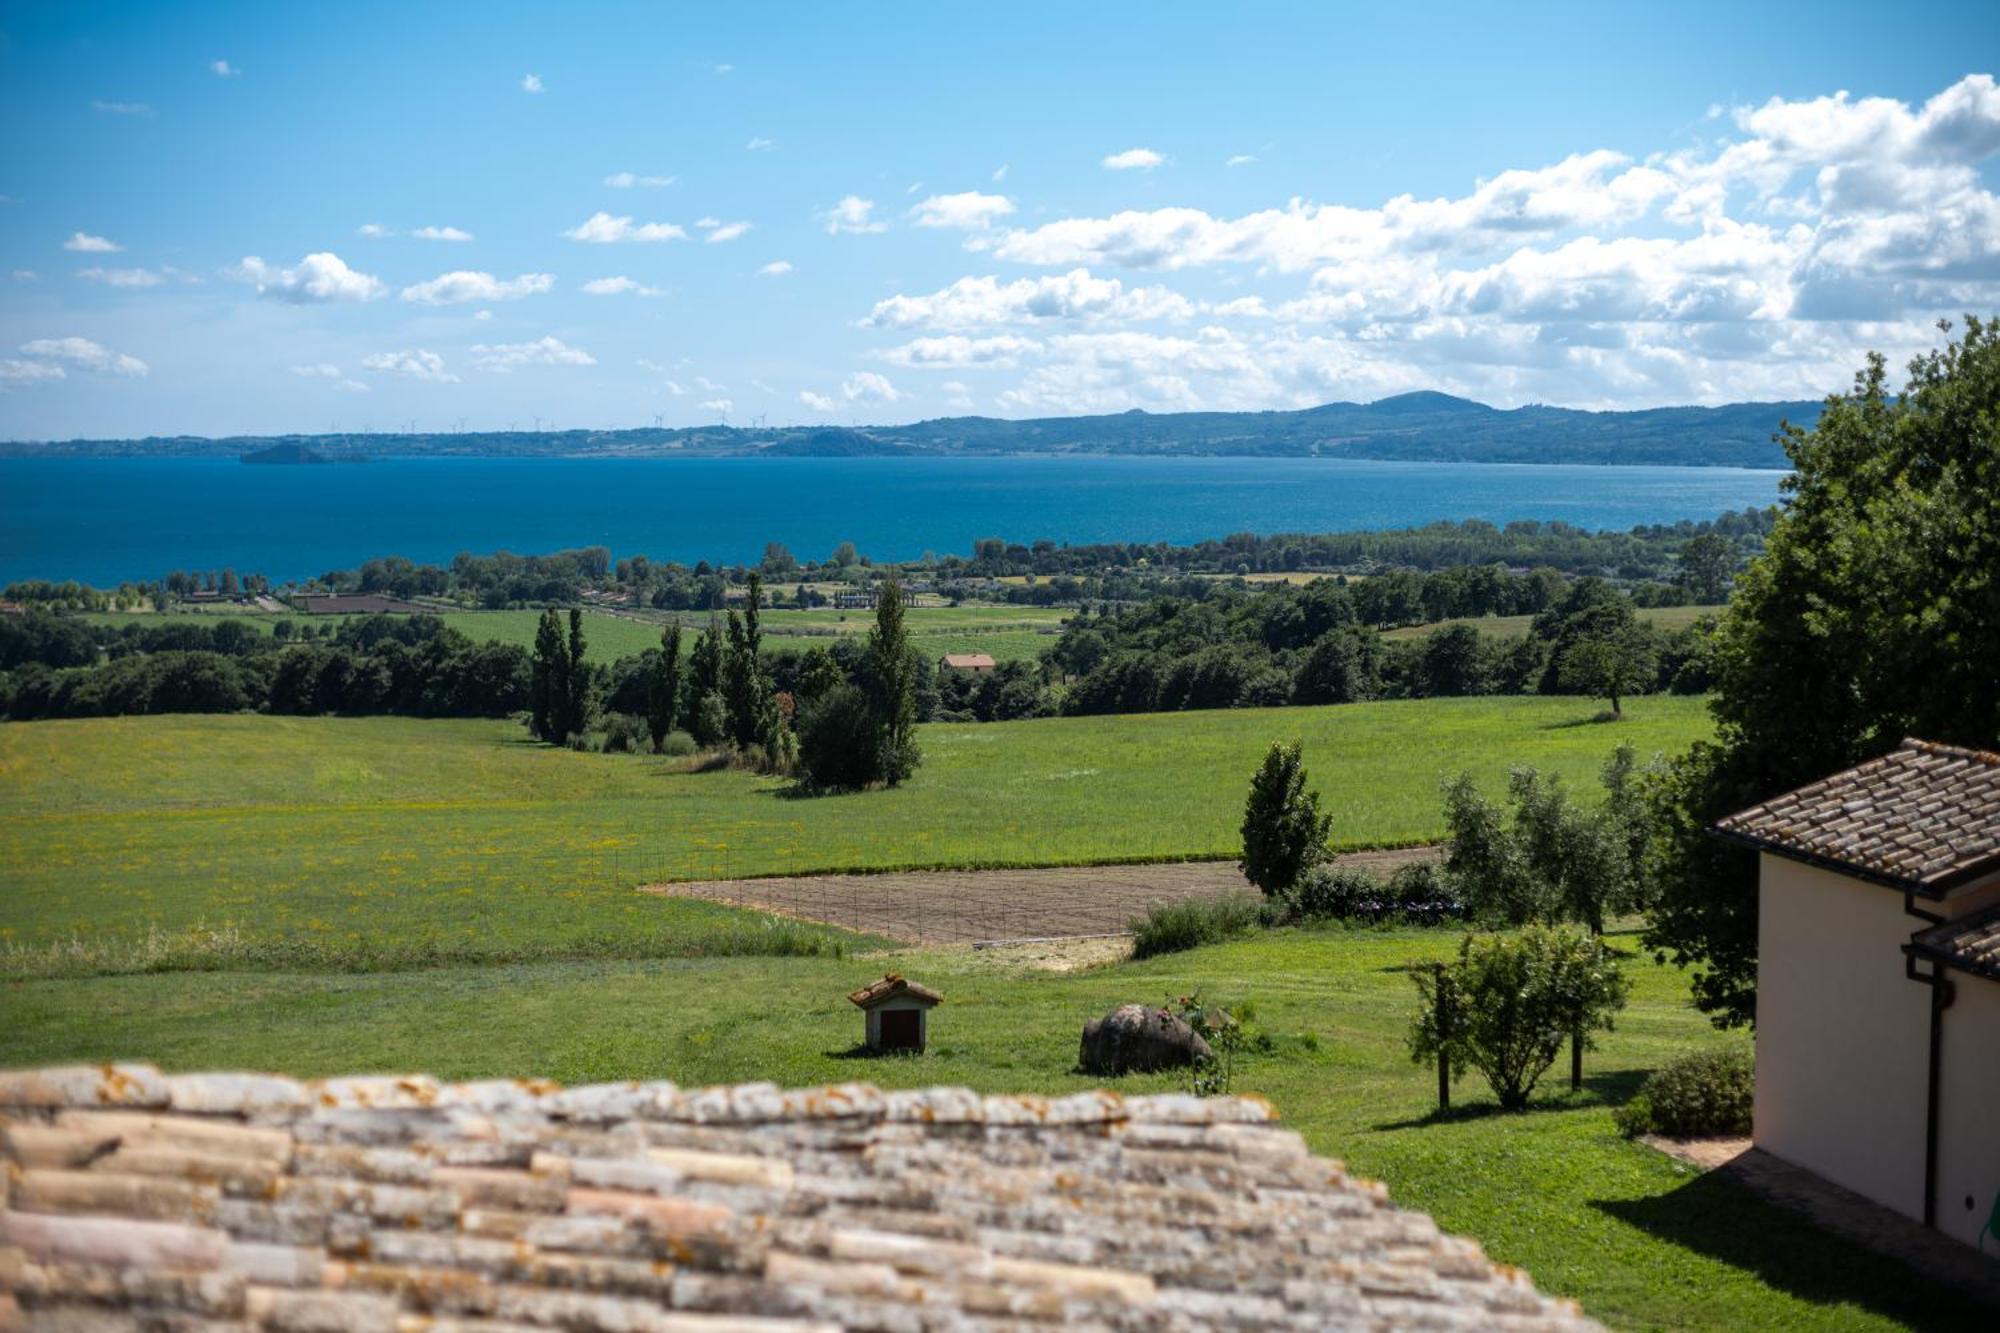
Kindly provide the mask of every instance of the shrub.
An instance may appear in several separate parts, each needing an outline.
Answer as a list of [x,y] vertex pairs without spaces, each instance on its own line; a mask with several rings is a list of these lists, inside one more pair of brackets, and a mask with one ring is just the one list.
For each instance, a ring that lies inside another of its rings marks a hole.
[[1413,964],[1410,972],[1420,994],[1420,1010],[1408,1038],[1413,1060],[1433,1064],[1441,1054],[1448,1055],[1455,1076],[1469,1064],[1485,1074],[1503,1109],[1524,1109],[1538,1081],[1574,1034],[1591,1046],[1590,1031],[1611,1028],[1615,1011],[1625,1004],[1628,984],[1602,941],[1574,927],[1531,926],[1512,935],[1470,935],[1462,941],[1456,962],[1448,965]]
[[1281,893],[1274,919],[1286,922],[1306,922],[1338,919],[1374,922],[1395,920],[1430,926],[1463,915],[1463,908],[1436,862],[1424,861],[1401,866],[1386,882],[1370,870],[1322,865],[1311,868],[1294,887]]
[[1135,939],[1134,958],[1141,959],[1222,942],[1247,933],[1259,924],[1262,907],[1258,897],[1240,891],[1213,897],[1153,905],[1144,916],[1131,923]]
[[677,730],[668,733],[663,739],[658,748],[659,754],[670,757],[686,757],[695,754],[698,748],[692,735],[685,731]]
[[1737,1045],[1685,1053],[1653,1072],[1632,1100],[1613,1111],[1615,1125],[1627,1138],[1649,1133],[1681,1138],[1747,1135],[1751,1130],[1755,1063],[1750,1047]]
[[1318,865],[1307,870],[1294,885],[1279,892],[1283,920],[1308,921],[1339,919],[1380,919],[1388,905],[1383,883],[1374,873],[1363,869]]
[[646,718],[634,715],[612,712],[604,717],[601,750],[607,753],[639,753],[644,751],[651,742]]

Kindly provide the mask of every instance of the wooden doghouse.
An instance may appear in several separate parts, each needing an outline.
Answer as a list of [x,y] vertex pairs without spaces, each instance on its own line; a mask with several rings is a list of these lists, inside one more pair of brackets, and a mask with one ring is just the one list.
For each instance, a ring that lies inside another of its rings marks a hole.
[[910,1051],[921,1053],[926,1049],[928,1011],[943,1000],[942,995],[899,974],[891,973],[849,995],[850,1001],[862,1009],[866,1020],[865,1035],[867,1048],[877,1051]]

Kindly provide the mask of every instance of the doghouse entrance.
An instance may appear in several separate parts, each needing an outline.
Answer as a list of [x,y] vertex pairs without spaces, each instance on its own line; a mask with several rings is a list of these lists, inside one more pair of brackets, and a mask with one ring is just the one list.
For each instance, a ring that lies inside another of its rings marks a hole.
[[880,1021],[881,1049],[922,1051],[922,1012],[912,1009],[883,1011],[879,1016]]

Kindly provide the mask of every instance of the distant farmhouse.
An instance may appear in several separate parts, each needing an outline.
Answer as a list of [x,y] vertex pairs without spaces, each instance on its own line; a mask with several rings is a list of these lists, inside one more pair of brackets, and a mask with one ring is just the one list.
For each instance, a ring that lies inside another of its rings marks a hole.
[[1910,739],[1891,753],[1720,821],[1715,832],[1761,852],[1754,1137],[1758,1147],[1967,1243],[2000,1255],[2000,755]]
[[940,658],[939,665],[941,670],[961,671],[975,674],[988,673],[995,669],[995,659],[985,653],[947,653]]

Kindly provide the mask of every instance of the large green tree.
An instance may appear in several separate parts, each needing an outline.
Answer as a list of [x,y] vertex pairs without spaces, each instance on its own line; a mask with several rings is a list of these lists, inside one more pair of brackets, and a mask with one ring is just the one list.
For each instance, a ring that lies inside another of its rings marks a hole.
[[564,738],[581,735],[588,729],[591,711],[591,670],[586,658],[587,649],[581,610],[573,608],[569,612],[569,627],[567,649],[567,672],[565,680]]
[[1251,782],[1241,827],[1242,851],[1240,866],[1246,878],[1268,896],[1283,894],[1299,882],[1306,872],[1326,858],[1332,816],[1321,814],[1318,791],[1308,789],[1300,741],[1273,743]]
[[1677,760],[1653,789],[1660,824],[1653,865],[1657,900],[1646,943],[1678,963],[1693,966],[1696,1001],[1721,1025],[1750,1022],[1755,1012],[1756,857],[1706,835],[1713,820],[1891,749],[1905,735],[1990,748],[2000,742],[2000,372],[2000,328],[1969,318],[1961,338],[1912,361],[1903,392],[1892,391],[1883,357],[1872,355],[1849,393],[1831,398],[1814,429],[1786,426],[1782,440],[1796,472],[1784,484],[1789,500],[1762,553],[1740,573],[1714,643],[1716,737]]

